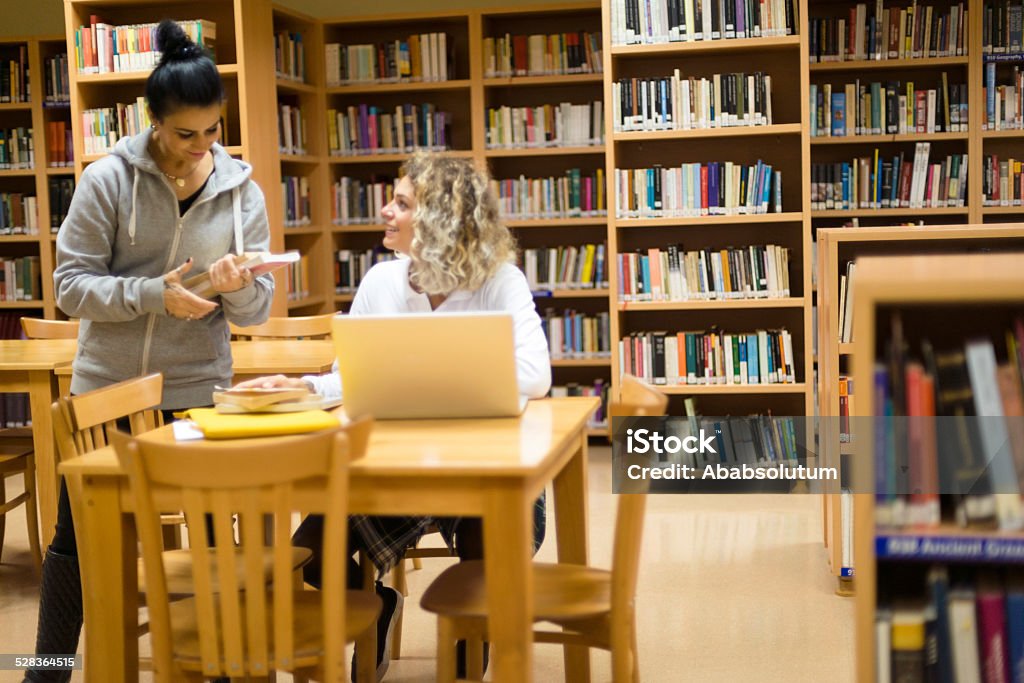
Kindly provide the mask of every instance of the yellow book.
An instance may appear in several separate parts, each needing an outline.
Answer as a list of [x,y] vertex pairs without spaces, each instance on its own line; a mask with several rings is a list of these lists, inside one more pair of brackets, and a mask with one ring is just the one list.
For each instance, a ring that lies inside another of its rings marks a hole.
[[340,423],[337,417],[323,410],[311,410],[299,412],[259,414],[222,414],[214,408],[194,408],[185,412],[185,416],[192,420],[207,439],[225,439],[298,434],[313,432],[335,427]]

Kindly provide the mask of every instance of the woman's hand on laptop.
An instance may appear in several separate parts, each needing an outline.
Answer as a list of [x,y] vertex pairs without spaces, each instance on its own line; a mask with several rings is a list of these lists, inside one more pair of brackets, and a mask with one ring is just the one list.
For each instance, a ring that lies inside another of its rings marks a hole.
[[272,375],[244,381],[233,386],[233,388],[261,388],[265,389],[278,388],[309,388],[309,386],[303,379],[294,377],[288,377],[284,375]]

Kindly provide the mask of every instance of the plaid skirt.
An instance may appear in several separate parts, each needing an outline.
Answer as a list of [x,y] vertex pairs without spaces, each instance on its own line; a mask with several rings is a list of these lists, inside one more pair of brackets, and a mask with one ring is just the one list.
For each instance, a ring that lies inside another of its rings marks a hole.
[[[350,520],[350,530],[357,545],[366,552],[381,576],[398,563],[407,549],[414,546],[432,524],[438,528],[450,552],[455,555],[454,537],[461,517],[408,517],[351,515]],[[533,511],[533,553],[537,552],[544,539],[546,527],[546,491],[535,500]]]

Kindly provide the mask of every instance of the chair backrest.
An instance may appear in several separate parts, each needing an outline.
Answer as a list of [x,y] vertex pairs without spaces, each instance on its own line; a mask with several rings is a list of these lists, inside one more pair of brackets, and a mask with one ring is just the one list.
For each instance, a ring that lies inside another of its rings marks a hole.
[[54,320],[26,317],[20,319],[22,328],[27,338],[32,339],[77,339],[79,328],[79,320]]
[[[617,509],[612,562],[612,614],[632,611],[637,585],[646,500],[646,493],[620,494]],[[667,395],[629,375],[623,375],[620,381],[620,399],[609,407],[609,414],[614,415],[640,417],[647,416],[660,416],[665,414],[668,401]],[[618,620],[613,618],[613,627]]]
[[271,317],[266,322],[259,325],[243,327],[229,324],[231,334],[237,339],[320,339],[331,338],[331,320],[335,314],[329,313],[320,315],[288,317]]
[[162,413],[156,408],[162,402],[163,378],[161,373],[154,374],[128,380],[79,395],[59,398],[52,406],[55,439],[61,461],[76,457],[106,445],[108,434],[116,428],[116,421],[123,418],[127,419],[133,436],[162,425]]
[[[344,671],[347,525],[349,441],[342,426],[313,434],[275,439],[176,443],[137,439],[117,432],[112,439],[121,463],[129,477],[147,581],[147,601],[157,681],[180,680],[182,669],[199,670],[204,676],[265,677],[270,671],[322,665],[326,680],[338,681]],[[190,529],[191,572],[195,589],[194,622],[198,637],[199,662],[183,654],[183,639],[172,639],[170,608],[163,562],[159,509],[182,508]],[[312,510],[324,513],[323,590],[305,593],[294,580],[290,537],[292,514]],[[301,594],[303,603],[317,599],[321,601],[323,646],[312,653],[294,649],[298,632],[322,626],[296,616],[296,597]],[[211,545],[204,519],[210,518],[216,539],[233,539],[233,521],[237,516],[240,542]],[[264,557],[272,553],[271,582],[265,580]]]

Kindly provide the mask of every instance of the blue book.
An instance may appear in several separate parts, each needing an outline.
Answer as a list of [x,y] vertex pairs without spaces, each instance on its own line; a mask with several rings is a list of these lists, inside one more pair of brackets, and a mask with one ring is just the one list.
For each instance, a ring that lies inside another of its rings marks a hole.
[[641,273],[643,292],[644,295],[643,300],[650,300],[652,289],[651,291],[650,269],[648,256],[641,256]]
[[715,215],[721,213],[718,209],[718,162],[708,162],[708,211],[709,215]]
[[751,384],[760,384],[759,369],[759,359],[757,334],[748,334],[746,337],[747,341],[748,381]]
[[1010,666],[1010,676],[1012,681],[1017,682],[1024,681],[1024,582],[1018,577],[1010,577],[1007,582],[1006,595],[1007,635]]
[[990,62],[985,65],[985,89],[987,120],[987,126],[989,130],[993,130],[997,129],[996,122],[995,100],[996,94],[996,63]]
[[849,162],[843,162],[841,168],[841,186],[842,190],[841,205],[842,210],[851,208],[850,193],[851,193],[850,178],[850,166]]
[[647,203],[646,209],[652,210],[656,207],[655,186],[655,182],[654,175],[657,169],[651,168],[646,169]]
[[833,92],[831,96],[831,120],[832,124],[831,133],[833,137],[841,137],[846,135],[846,103],[845,92]]

